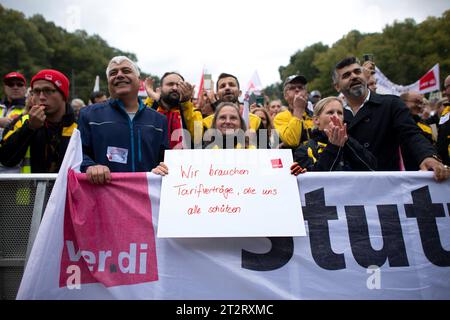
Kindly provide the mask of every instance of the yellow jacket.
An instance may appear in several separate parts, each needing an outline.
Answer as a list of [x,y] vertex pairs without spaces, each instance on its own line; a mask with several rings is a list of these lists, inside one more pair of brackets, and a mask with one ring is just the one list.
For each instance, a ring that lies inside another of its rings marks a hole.
[[301,142],[309,140],[311,131],[314,126],[312,118],[305,112],[302,120],[292,115],[292,113],[288,110],[286,110],[277,114],[274,119],[274,126],[280,137],[285,146],[291,148],[295,148],[299,146]]
[[[183,116],[186,123],[185,125],[191,136],[191,138],[194,137],[193,142],[196,143],[201,143],[203,134],[203,118],[201,112],[199,112],[191,101],[186,101],[188,102],[181,103],[181,107],[180,107],[183,111]],[[154,102],[149,96],[144,102],[144,104],[151,108]]]

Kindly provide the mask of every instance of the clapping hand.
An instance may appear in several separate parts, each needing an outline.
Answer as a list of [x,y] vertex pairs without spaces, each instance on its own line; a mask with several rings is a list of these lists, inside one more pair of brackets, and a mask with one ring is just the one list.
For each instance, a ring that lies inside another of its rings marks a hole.
[[336,116],[334,115],[330,117],[330,123],[328,128],[324,129],[324,131],[328,137],[329,143],[340,147],[344,146],[348,139],[346,124],[345,124]]
[[190,83],[183,81],[182,80],[179,84],[180,96],[180,101],[182,102],[186,102],[191,100],[193,96],[194,93],[195,85],[191,85]]
[[159,101],[161,93],[160,90],[160,88],[157,88],[155,92],[154,87],[154,80],[151,78],[146,78],[144,84],[147,95],[154,101]]

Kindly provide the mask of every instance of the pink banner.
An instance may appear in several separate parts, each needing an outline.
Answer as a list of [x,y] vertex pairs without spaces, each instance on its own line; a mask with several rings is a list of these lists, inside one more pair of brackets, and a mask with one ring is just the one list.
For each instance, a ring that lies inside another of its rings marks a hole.
[[[75,173],[71,169],[68,176],[68,183],[64,222],[64,242],[61,265],[59,286],[64,287],[71,284],[71,276],[80,278],[82,284],[99,282],[108,287],[149,282],[158,280],[155,240],[150,199],[148,195],[148,185],[146,173],[132,174],[116,174],[113,182],[100,188],[88,182],[85,175]],[[126,210],[123,210],[123,204],[127,204]]]

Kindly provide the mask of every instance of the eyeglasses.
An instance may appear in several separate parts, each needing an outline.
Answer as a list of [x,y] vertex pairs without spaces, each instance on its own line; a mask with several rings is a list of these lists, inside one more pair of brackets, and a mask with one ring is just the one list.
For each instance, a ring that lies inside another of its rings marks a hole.
[[301,90],[305,90],[305,85],[304,85],[300,83],[296,84],[290,84],[286,85],[286,90],[295,90],[297,89]]
[[414,104],[415,107],[419,107],[421,108],[426,104],[422,101],[418,100],[406,100],[406,102],[410,102],[410,103]]
[[5,85],[9,87],[13,87],[15,86],[20,88],[25,86],[26,85],[22,82],[11,82],[9,83],[5,83]]
[[48,88],[38,89],[40,88],[35,88],[31,91],[33,95],[37,95],[38,96],[42,93],[40,92],[44,93],[45,96],[49,96],[53,94],[57,91],[56,89]]

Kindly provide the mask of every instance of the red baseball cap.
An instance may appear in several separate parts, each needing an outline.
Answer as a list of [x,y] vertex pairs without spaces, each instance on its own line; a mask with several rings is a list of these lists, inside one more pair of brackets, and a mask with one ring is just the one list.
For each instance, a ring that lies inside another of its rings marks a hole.
[[22,80],[25,84],[26,86],[26,80],[24,76],[20,73],[16,72],[12,72],[7,74],[3,77],[3,81],[4,83],[11,79],[18,79]]
[[65,75],[58,71],[56,70],[48,69],[46,70],[42,70],[39,72],[32,78],[31,82],[31,86],[33,89],[33,83],[38,80],[45,80],[50,82],[54,84],[57,89],[61,92],[65,99],[67,101],[69,94],[69,87],[70,83],[68,79]]

